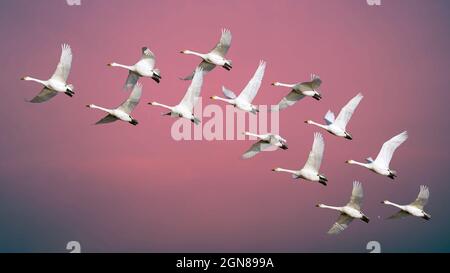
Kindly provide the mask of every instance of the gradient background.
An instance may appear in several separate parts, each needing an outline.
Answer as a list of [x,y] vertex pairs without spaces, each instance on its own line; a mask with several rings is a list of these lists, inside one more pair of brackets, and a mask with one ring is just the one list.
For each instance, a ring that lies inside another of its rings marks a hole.
[[[82,0],[82,6],[68,6],[65,0],[5,0],[0,2],[0,48],[2,96],[0,102],[0,252],[64,252],[67,241],[80,241],[83,251],[207,252],[366,252],[367,241],[378,240],[384,252],[448,252],[450,248],[449,191],[448,115],[449,89],[450,3],[445,0],[383,0],[380,7],[366,5],[366,0],[326,1],[156,1]],[[250,160],[241,160],[239,155],[251,145],[251,141],[174,141],[169,134],[173,119],[160,116],[161,109],[145,105],[149,100],[176,105],[189,84],[177,79],[190,73],[199,62],[199,58],[178,54],[183,48],[206,52],[217,43],[222,26],[232,29],[233,40],[229,55],[234,67],[230,73],[219,67],[206,76],[202,94],[205,98],[221,94],[221,84],[239,92],[254,73],[260,59],[267,60],[266,74],[255,104],[276,104],[289,90],[270,86],[272,81],[293,82],[308,80],[310,73],[318,73],[323,80],[323,99],[319,102],[308,98],[280,113],[280,134],[288,139],[289,150],[261,154]],[[316,128],[302,123],[306,118],[320,121],[329,108],[336,112],[359,91],[365,96],[348,127],[354,138],[352,142],[323,133],[327,145],[322,170],[330,180],[328,187],[291,179],[289,175],[270,172],[273,167],[300,168],[306,160]],[[133,65],[145,44],[154,52],[163,77],[161,85],[145,78],[143,100],[133,115],[141,122],[137,128],[122,122],[100,126],[91,126],[104,114],[84,107],[88,102],[115,108],[128,95],[121,91],[127,71],[105,66],[112,61]],[[45,105],[24,103],[42,89],[37,84],[18,80],[25,75],[46,79],[52,74],[60,55],[60,44],[66,42],[72,46],[74,59],[69,81],[77,87],[74,99],[60,94]],[[328,236],[326,232],[338,217],[336,212],[315,208],[315,204],[343,205],[348,201],[353,179],[362,181],[365,193],[363,209],[372,220],[369,225],[357,220],[340,236]],[[366,156],[376,156],[382,143],[403,130],[408,130],[410,137],[397,151],[390,165],[400,173],[395,182],[359,167],[344,164],[347,159],[363,160]],[[428,222],[412,217],[398,221],[382,220],[397,210],[380,204],[385,199],[406,204],[415,199],[421,184],[430,186],[431,198],[427,209],[434,218]]]

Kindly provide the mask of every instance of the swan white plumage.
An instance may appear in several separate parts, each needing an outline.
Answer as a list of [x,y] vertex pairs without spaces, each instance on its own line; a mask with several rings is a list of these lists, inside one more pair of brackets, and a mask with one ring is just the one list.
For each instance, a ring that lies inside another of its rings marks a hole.
[[285,139],[278,135],[269,133],[267,134],[256,134],[248,132],[244,132],[245,135],[250,136],[257,137],[255,138],[260,139],[250,147],[250,149],[245,152],[242,156],[245,159],[251,158],[260,152],[272,146],[274,146],[280,148],[284,150],[288,149],[287,142]]
[[129,90],[133,88],[138,81],[140,77],[147,77],[151,78],[159,84],[161,77],[159,69],[155,69],[155,56],[153,52],[147,47],[142,47],[142,55],[140,60],[135,64],[131,66],[124,65],[113,62],[107,65],[113,67],[118,67],[123,68],[128,70],[129,72],[124,88],[124,89]]
[[328,232],[328,234],[337,234],[346,229],[353,219],[360,219],[367,223],[370,221],[368,217],[363,213],[362,214],[361,208],[363,196],[363,189],[361,183],[357,181],[354,181],[353,184],[352,194],[349,202],[345,206],[341,207],[328,206],[323,204],[316,205],[317,207],[330,209],[335,210],[340,212],[340,215],[337,220],[333,225]]
[[390,169],[389,165],[392,158],[393,154],[398,147],[404,142],[405,142],[408,137],[407,131],[405,131],[393,137],[384,143],[375,160],[370,157],[366,159],[368,163],[363,163],[352,160],[347,160],[346,163],[351,164],[359,165],[364,167],[374,172],[393,179],[397,176],[397,172]]
[[139,83],[137,83],[130,94],[129,98],[118,107],[114,109],[110,109],[104,108],[93,104],[85,105],[89,108],[96,109],[109,113],[104,117],[95,124],[101,124],[113,122],[117,120],[121,120],[129,123],[133,125],[137,125],[138,121],[131,116],[131,113],[138,104],[142,93],[142,85]]
[[[226,29],[222,29],[222,34],[220,40],[214,48],[208,53],[204,54],[196,52],[189,50],[184,50],[180,53],[191,55],[195,55],[202,58],[202,62],[197,66],[203,69],[204,73],[208,72],[214,69],[216,65],[221,66],[228,71],[232,69],[232,61],[225,58],[228,51],[231,45],[232,36],[230,30]],[[182,79],[185,80],[190,80],[193,78],[195,71],[192,74]]]
[[272,109],[275,110],[281,110],[293,105],[298,101],[307,96],[311,97],[319,101],[322,97],[318,90],[322,82],[318,75],[312,74],[311,77],[311,81],[306,82],[302,82],[294,84],[289,84],[277,82],[272,83],[273,86],[279,86],[291,88],[291,92],[280,101],[277,106]]
[[64,93],[71,97],[74,95],[74,86],[71,84],[67,84],[67,80],[71,69],[72,58],[72,54],[71,47],[67,44],[63,44],[61,53],[60,60],[54,73],[50,79],[45,81],[26,76],[21,79],[27,81],[33,81],[42,84],[44,87],[39,94],[28,102],[35,103],[41,103],[49,100],[58,94],[58,92]]
[[294,179],[298,179],[300,178],[314,182],[319,182],[326,187],[328,179],[324,175],[319,173],[324,151],[324,143],[323,136],[319,133],[314,133],[314,140],[313,144],[312,149],[309,154],[307,161],[303,168],[299,170],[291,170],[280,168],[276,168],[272,171],[279,172],[284,172],[291,173]]
[[335,117],[334,113],[329,110],[326,114],[324,118],[326,122],[326,125],[319,124],[313,121],[308,120],[304,122],[310,124],[317,126],[326,130],[331,134],[351,140],[352,138],[351,134],[346,131],[346,127],[355,110],[363,97],[361,93],[358,93],[355,97],[350,100],[341,110],[336,118]]
[[190,120],[197,125],[200,123],[200,119],[194,116],[193,109],[197,103],[200,96],[201,89],[203,82],[203,69],[200,67],[198,67],[195,72],[193,79],[186,93],[181,102],[177,105],[172,107],[172,106],[165,105],[157,102],[151,102],[147,104],[163,107],[170,110],[169,112],[162,114],[165,115],[169,115],[173,117],[178,117],[185,118]]
[[404,217],[410,215],[422,218],[426,220],[430,220],[432,216],[424,211],[424,207],[427,203],[429,198],[429,190],[427,186],[421,185],[420,190],[418,196],[415,201],[407,205],[400,205],[386,200],[382,202],[382,203],[396,207],[400,209],[400,211],[393,215],[387,219],[396,219]]
[[211,99],[223,101],[232,105],[244,111],[249,112],[255,114],[259,111],[257,107],[252,104],[253,100],[257,94],[262,82],[266,65],[265,61],[260,61],[259,65],[251,80],[248,83],[238,97],[233,91],[228,89],[223,86],[222,90],[226,98],[222,98],[217,96],[212,96]]

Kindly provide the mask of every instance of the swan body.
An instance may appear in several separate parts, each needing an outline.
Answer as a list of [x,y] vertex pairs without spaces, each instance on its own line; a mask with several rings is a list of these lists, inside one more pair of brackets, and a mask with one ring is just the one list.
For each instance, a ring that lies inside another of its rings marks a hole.
[[312,149],[309,155],[306,163],[302,169],[298,170],[292,170],[281,168],[276,168],[272,171],[279,172],[284,172],[291,173],[294,179],[299,179],[299,178],[307,180],[314,182],[318,182],[326,187],[328,179],[324,175],[319,173],[319,169],[322,161],[324,150],[324,141],[322,135],[319,133],[314,133],[314,140]]
[[35,103],[41,103],[49,100],[55,96],[59,93],[63,93],[71,97],[75,94],[74,91],[74,87],[72,84],[68,84],[67,81],[71,69],[72,57],[72,52],[70,46],[67,44],[63,44],[61,54],[60,60],[54,73],[50,79],[46,80],[41,80],[27,76],[22,78],[21,80],[30,81],[36,82],[44,86],[40,93],[28,102]]
[[248,83],[238,97],[233,91],[232,91],[223,86],[222,90],[226,98],[222,98],[217,96],[212,96],[211,99],[223,101],[236,107],[244,111],[249,112],[255,114],[260,111],[258,109],[255,105],[251,104],[253,100],[257,94],[261,85],[266,65],[265,61],[260,61],[259,65],[251,80]]
[[300,100],[306,96],[311,97],[319,101],[322,97],[318,90],[317,90],[320,86],[322,82],[318,75],[311,74],[311,81],[307,82],[302,82],[294,84],[289,84],[277,82],[272,83],[273,86],[278,86],[290,88],[291,92],[282,99],[274,109],[275,110],[281,110],[293,105]]
[[161,77],[159,69],[155,69],[155,56],[151,50],[147,47],[142,47],[142,55],[140,60],[136,64],[129,66],[116,63],[115,62],[108,64],[108,66],[115,67],[119,67],[130,71],[125,84],[125,89],[132,89],[138,81],[140,77],[146,77],[151,78],[159,84]]
[[396,207],[400,209],[400,211],[388,218],[391,219],[396,219],[404,217],[410,215],[422,218],[426,220],[430,220],[432,216],[424,211],[424,207],[427,203],[429,198],[429,190],[427,186],[421,185],[420,190],[418,196],[415,201],[407,205],[400,205],[386,200],[382,202],[382,203]]
[[330,133],[334,135],[339,137],[343,137],[350,140],[352,139],[352,135],[346,131],[346,127],[355,110],[359,104],[363,97],[361,93],[359,93],[346,104],[341,110],[338,116],[335,119],[334,113],[329,110],[326,114],[324,118],[326,122],[326,125],[320,124],[310,120],[305,121],[305,123],[311,124],[324,129]]
[[183,99],[178,105],[174,106],[170,106],[156,102],[151,102],[147,104],[151,104],[150,105],[162,107],[170,111],[163,115],[168,115],[173,117],[177,117],[184,118],[191,120],[194,124],[198,125],[201,120],[194,116],[193,109],[197,103],[200,96],[201,89],[203,82],[203,69],[200,67],[198,67],[195,72],[194,76],[190,85]]
[[133,125],[137,125],[138,121],[134,119],[131,115],[131,113],[138,104],[142,93],[142,85],[138,82],[134,87],[128,99],[118,107],[114,109],[105,108],[92,104],[87,105],[88,108],[101,110],[107,113],[107,115],[95,124],[103,124],[113,122],[117,120],[121,120],[129,123]]
[[272,146],[274,146],[284,150],[288,149],[287,142],[285,139],[278,135],[269,133],[267,134],[257,134],[246,132],[244,132],[245,135],[250,136],[257,137],[255,138],[260,139],[250,147],[250,149],[245,152],[242,156],[245,159],[251,158],[260,152]]
[[[221,66],[227,70],[232,70],[232,61],[227,59],[226,60],[226,55],[231,45],[231,41],[232,37],[231,32],[227,29],[222,29],[222,34],[220,40],[216,46],[210,52],[205,54],[196,52],[191,50],[184,50],[179,53],[190,55],[194,55],[202,58],[202,62],[197,66],[203,69],[204,73],[208,72],[215,68],[215,66]],[[193,74],[181,79],[186,80],[192,80],[195,72],[195,70]]]
[[405,131],[393,137],[384,143],[380,151],[375,160],[371,158],[367,158],[367,163],[359,162],[352,160],[345,161],[349,164],[358,165],[364,167],[378,174],[389,177],[389,178],[394,179],[397,175],[397,171],[390,169],[389,165],[393,155],[395,151],[401,144],[407,140],[408,136],[407,131]]
[[322,204],[318,204],[317,207],[330,209],[335,210],[340,212],[338,219],[333,225],[328,232],[328,234],[337,234],[346,229],[353,219],[359,219],[367,223],[371,220],[361,211],[362,200],[363,198],[363,189],[361,183],[357,181],[354,181],[353,184],[352,194],[349,202],[344,206],[340,207],[330,206]]

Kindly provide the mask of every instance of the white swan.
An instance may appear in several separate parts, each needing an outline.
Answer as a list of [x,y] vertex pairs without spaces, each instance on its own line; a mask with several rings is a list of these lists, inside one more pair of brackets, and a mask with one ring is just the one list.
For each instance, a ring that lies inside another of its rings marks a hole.
[[135,64],[131,66],[124,65],[113,62],[107,65],[113,67],[120,67],[128,70],[129,72],[124,88],[128,90],[133,88],[138,81],[140,77],[148,77],[154,79],[158,84],[161,79],[160,70],[155,68],[155,56],[151,50],[147,47],[142,47],[142,55],[140,60]]
[[259,65],[251,80],[248,83],[238,97],[233,91],[228,89],[223,86],[222,90],[226,98],[222,98],[217,96],[212,96],[211,99],[223,101],[232,105],[244,111],[250,112],[254,114],[259,111],[257,107],[251,104],[253,100],[257,94],[261,84],[263,78],[266,65],[265,61],[260,61]]
[[62,44],[62,50],[60,60],[54,73],[49,80],[41,80],[26,76],[21,79],[27,81],[33,81],[42,84],[44,87],[40,93],[28,102],[35,103],[39,103],[47,101],[55,96],[60,92],[65,94],[71,97],[74,95],[74,86],[71,84],[67,84],[67,80],[71,69],[72,57],[72,52],[70,46],[67,44]]
[[[201,67],[205,73],[211,71],[217,65],[221,66],[227,70],[232,70],[232,61],[225,58],[229,48],[230,48],[232,36],[230,31],[227,29],[222,29],[222,34],[220,40],[213,50],[208,53],[204,54],[196,52],[189,50],[184,50],[180,52],[184,54],[195,55],[203,59],[201,63],[200,63],[198,67]],[[185,80],[190,80],[193,78],[195,71],[192,74],[182,79]]]
[[245,152],[242,156],[245,159],[251,158],[260,152],[272,146],[274,146],[280,148],[284,150],[288,149],[287,142],[285,139],[278,135],[269,133],[267,134],[256,134],[248,132],[244,132],[244,134],[248,136],[252,136],[258,138],[259,140],[250,147],[250,149]]
[[200,67],[198,67],[195,72],[193,79],[185,95],[182,100],[178,105],[174,106],[169,106],[156,102],[151,102],[147,104],[163,107],[170,110],[170,111],[162,115],[169,115],[173,117],[178,117],[185,118],[191,120],[194,124],[198,125],[201,120],[194,116],[193,109],[197,103],[200,96],[201,89],[203,81],[203,69]]
[[358,93],[355,97],[350,100],[341,110],[339,114],[335,120],[334,113],[329,110],[326,114],[324,118],[326,122],[326,125],[319,124],[313,121],[308,120],[304,122],[310,124],[317,126],[326,130],[331,134],[351,140],[352,138],[351,134],[346,131],[346,127],[356,108],[362,99],[363,97],[361,93]]
[[427,203],[429,198],[429,190],[427,186],[421,185],[419,194],[415,201],[408,205],[399,205],[395,203],[386,200],[382,202],[382,203],[396,207],[401,210],[387,219],[396,219],[404,217],[410,215],[422,218],[426,220],[431,220],[431,215],[424,211],[424,207]]
[[327,185],[327,179],[324,175],[319,173],[320,166],[322,161],[324,150],[324,141],[322,135],[319,133],[314,133],[314,140],[313,144],[312,149],[309,154],[307,161],[303,168],[299,170],[291,170],[280,168],[276,168],[272,171],[279,172],[284,172],[291,173],[293,178],[296,179],[300,178],[314,182],[318,182],[325,186]]
[[274,107],[273,110],[281,110],[293,105],[298,101],[307,96],[311,97],[319,101],[322,97],[318,90],[317,90],[320,86],[322,82],[318,75],[312,74],[311,77],[311,81],[306,82],[302,82],[294,84],[288,84],[277,82],[272,83],[273,86],[278,86],[287,87],[292,89],[290,93],[286,96],[278,103],[277,107]]
[[142,91],[142,85],[138,82],[134,87],[128,99],[118,107],[114,109],[107,109],[93,104],[85,105],[89,108],[97,109],[109,113],[95,124],[101,124],[113,122],[117,120],[121,120],[129,123],[133,125],[137,125],[138,121],[131,116],[131,113],[138,104],[139,103]]
[[367,163],[363,163],[352,160],[345,161],[347,162],[345,163],[359,165],[369,169],[374,172],[382,175],[387,176],[392,179],[393,179],[397,176],[397,172],[390,169],[389,164],[395,151],[408,137],[407,131],[405,131],[393,137],[384,143],[380,151],[375,160],[370,157],[366,159]]
[[318,204],[317,207],[330,209],[339,211],[340,215],[337,220],[333,225],[328,232],[328,234],[337,234],[346,229],[353,219],[360,219],[368,224],[369,218],[361,212],[361,208],[363,196],[363,189],[361,183],[357,181],[354,181],[353,184],[352,194],[349,202],[345,206],[341,207],[328,206],[323,204]]

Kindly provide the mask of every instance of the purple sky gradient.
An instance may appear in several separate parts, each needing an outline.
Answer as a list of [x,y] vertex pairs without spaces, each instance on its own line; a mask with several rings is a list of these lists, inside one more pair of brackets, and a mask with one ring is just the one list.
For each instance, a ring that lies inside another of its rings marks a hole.
[[[141,251],[152,252],[197,251],[318,252],[364,252],[367,241],[379,240],[383,251],[450,251],[450,238],[448,232],[449,157],[447,142],[450,129],[448,121],[449,81],[449,3],[444,0],[383,1],[380,7],[368,6],[364,0],[334,1],[117,1],[83,1],[80,7],[67,6],[63,0],[45,0],[39,1],[12,0],[0,2],[0,47],[2,95],[0,102],[0,251],[65,251],[65,244],[72,240],[80,241],[84,251]],[[261,59],[267,62],[266,74],[254,104],[275,104],[287,93],[287,89],[270,86],[272,81],[293,82],[308,80],[311,72],[322,77],[323,98],[320,102],[307,98],[280,113],[280,134],[288,140],[289,150],[260,154],[250,160],[241,160],[240,155],[251,145],[252,141],[173,141],[169,133],[174,119],[160,116],[161,109],[145,104],[151,100],[173,105],[180,101],[189,84],[177,78],[189,74],[200,61],[197,57],[181,55],[179,51],[185,49],[207,52],[215,45],[224,26],[232,31],[233,41],[227,57],[233,60],[233,69],[229,72],[219,67],[206,76],[202,90],[203,105],[211,104],[210,95],[221,95],[222,84],[238,92],[246,85]],[[347,127],[355,139],[351,142],[323,132],[326,147],[322,170],[330,180],[326,187],[269,171],[274,167],[297,168],[303,167],[317,129],[302,122],[308,118],[320,122],[328,109],[336,112],[359,91],[365,96]],[[163,78],[159,85],[149,79],[143,79],[144,89],[141,103],[133,114],[140,123],[135,127],[122,122],[100,126],[92,126],[104,114],[84,107],[88,102],[111,108],[118,105],[129,95],[122,90],[127,71],[106,66],[110,61],[132,65],[139,57],[141,46],[149,46],[154,53]],[[60,43],[70,43],[74,57],[69,81],[75,85],[75,98],[59,95],[49,102],[37,105],[23,102],[39,92],[40,85],[18,80],[25,75],[46,79],[53,73],[60,54]],[[353,180],[362,181],[365,193],[363,209],[372,220],[368,225],[357,220],[339,236],[331,237],[325,233],[337,218],[337,213],[316,208],[315,204],[343,205],[348,201]],[[410,137],[396,152],[390,166],[400,173],[395,182],[356,166],[344,164],[347,159],[361,160],[378,154],[382,142],[407,129]],[[397,210],[379,204],[384,199],[406,204],[416,197],[421,184],[429,185],[431,194],[428,210],[434,218],[425,224],[421,219],[383,220]]]

